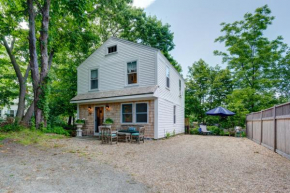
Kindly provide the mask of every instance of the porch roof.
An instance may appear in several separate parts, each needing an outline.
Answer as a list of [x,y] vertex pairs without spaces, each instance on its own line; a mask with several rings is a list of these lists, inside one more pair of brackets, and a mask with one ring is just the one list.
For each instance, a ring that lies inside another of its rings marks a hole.
[[98,92],[89,92],[84,94],[80,94],[71,99],[71,103],[77,103],[87,101],[103,99],[108,99],[115,98],[115,99],[123,97],[129,97],[127,96],[133,97],[137,97],[141,95],[145,95],[152,94],[152,97],[156,90],[157,90],[158,86],[148,86],[146,87],[132,87],[126,88],[119,90],[108,91]]

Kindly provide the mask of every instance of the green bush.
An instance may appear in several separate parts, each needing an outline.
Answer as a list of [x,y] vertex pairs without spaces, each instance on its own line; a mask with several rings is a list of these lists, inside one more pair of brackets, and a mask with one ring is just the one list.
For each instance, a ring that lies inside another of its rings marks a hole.
[[85,123],[85,120],[81,119],[77,119],[76,122],[77,123]]
[[242,132],[242,136],[241,134],[242,137],[246,137],[246,132]]
[[0,126],[0,131],[3,132],[10,132],[24,130],[22,129],[26,128],[20,125],[16,122],[12,122],[14,123],[7,124],[1,127]]
[[49,128],[45,128],[44,127],[43,132],[48,133],[52,133],[68,136],[70,136],[70,133],[62,127],[56,126],[57,127]]
[[113,124],[114,122],[111,118],[107,118],[104,123],[105,124]]
[[193,128],[191,129],[190,130],[190,134],[192,135],[196,135],[200,134],[199,131],[199,129],[197,128]]
[[216,126],[207,126],[207,129],[212,132],[212,134],[216,135],[220,135],[221,129],[220,129]]

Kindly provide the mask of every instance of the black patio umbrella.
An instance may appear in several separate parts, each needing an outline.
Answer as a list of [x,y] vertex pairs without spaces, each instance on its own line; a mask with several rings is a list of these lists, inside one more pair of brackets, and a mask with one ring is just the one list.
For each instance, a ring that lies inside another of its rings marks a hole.
[[229,110],[222,107],[219,107],[212,109],[206,112],[207,115],[218,116],[224,117],[231,116],[235,115],[235,113],[230,111]]

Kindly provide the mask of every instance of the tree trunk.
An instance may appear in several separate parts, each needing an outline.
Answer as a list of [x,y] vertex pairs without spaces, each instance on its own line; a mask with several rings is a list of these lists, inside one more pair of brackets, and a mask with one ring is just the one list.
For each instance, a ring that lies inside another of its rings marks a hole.
[[[40,101],[41,94],[45,94],[42,89],[45,85],[47,81],[45,80],[47,76],[48,72],[48,62],[47,45],[49,20],[49,16],[50,0],[45,0],[41,11],[42,19],[39,42],[40,40],[41,63],[41,72],[39,76],[38,60],[37,55],[36,42],[35,19],[35,12],[33,2],[33,0],[27,0],[28,9],[29,17],[29,42],[30,62],[31,72],[33,85],[34,95],[34,106],[35,120],[36,128],[39,128],[41,123],[44,123],[44,114],[43,109],[45,101]],[[44,98],[42,95],[42,99]]]
[[72,117],[73,116],[69,116],[68,123],[68,125],[71,125]]
[[20,83],[19,90],[19,96],[18,107],[16,117],[18,120],[19,121],[23,118],[25,107],[25,102],[26,88],[26,84],[24,83]]
[[34,110],[34,102],[32,102],[32,103],[28,109],[22,120],[22,122],[25,122],[23,123],[28,124],[33,114]]

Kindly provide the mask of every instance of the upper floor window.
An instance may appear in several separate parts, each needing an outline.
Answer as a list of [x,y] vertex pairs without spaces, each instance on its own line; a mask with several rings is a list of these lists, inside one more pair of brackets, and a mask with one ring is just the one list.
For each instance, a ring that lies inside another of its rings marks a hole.
[[181,97],[181,80],[179,78],[179,94]]
[[134,62],[128,62],[127,65],[127,82],[128,86],[130,84],[136,84],[137,82],[137,61],[132,61]]
[[136,106],[136,123],[147,123],[148,112],[147,103],[137,103]]
[[131,104],[122,104],[122,122],[125,123],[132,123],[133,121],[133,105]]
[[173,115],[173,121],[175,125],[176,122],[176,106],[174,104],[173,112],[174,110]]
[[170,88],[170,70],[168,66],[166,66],[166,87]]
[[108,47],[108,54],[112,53],[117,52],[117,45],[112,46]]
[[91,90],[96,89],[98,89],[98,69],[93,69],[95,70],[91,70],[90,84],[90,88]]

